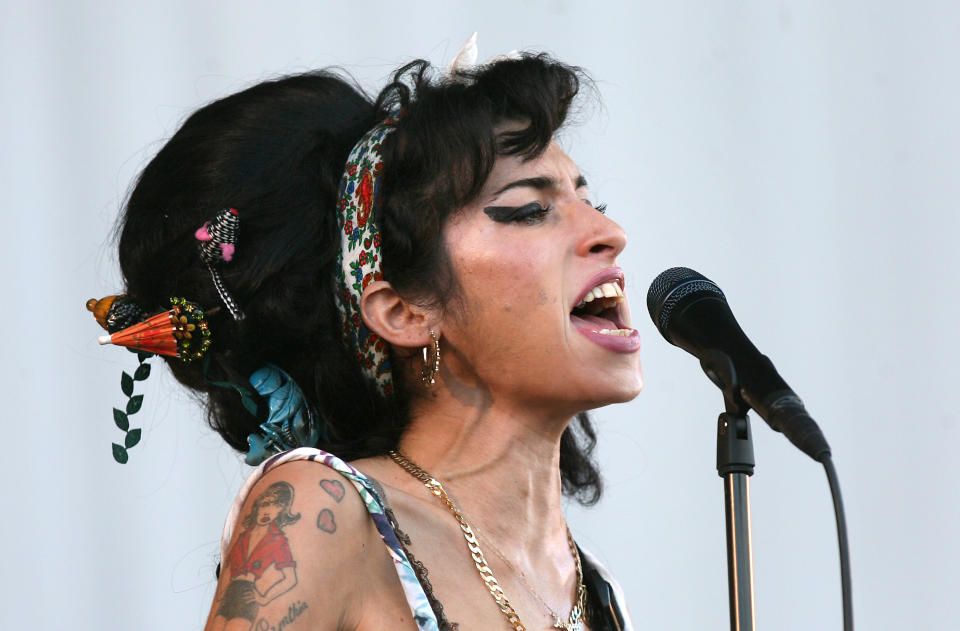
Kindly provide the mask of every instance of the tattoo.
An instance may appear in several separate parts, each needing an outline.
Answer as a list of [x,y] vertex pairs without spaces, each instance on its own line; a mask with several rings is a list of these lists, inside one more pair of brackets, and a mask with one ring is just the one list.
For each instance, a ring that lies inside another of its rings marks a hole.
[[242,522],[243,531],[237,538],[223,562],[228,578],[213,625],[214,631],[222,631],[229,623],[231,629],[238,628],[233,621],[239,619],[248,621],[244,628],[253,630],[259,609],[297,585],[296,564],[283,528],[299,521],[300,514],[291,512],[295,491],[291,484],[281,481],[272,484],[255,499],[251,509]]
[[324,491],[334,499],[338,503],[343,499],[345,492],[343,484],[340,481],[331,479],[325,479],[320,481],[320,485]]
[[255,627],[255,631],[281,631],[294,622],[308,607],[307,603],[301,601],[297,601],[289,606],[287,614],[284,615],[276,625],[271,625],[263,618],[259,619]]
[[337,526],[335,520],[334,513],[329,509],[323,509],[318,516],[317,521],[318,528],[325,532],[332,534],[336,532]]

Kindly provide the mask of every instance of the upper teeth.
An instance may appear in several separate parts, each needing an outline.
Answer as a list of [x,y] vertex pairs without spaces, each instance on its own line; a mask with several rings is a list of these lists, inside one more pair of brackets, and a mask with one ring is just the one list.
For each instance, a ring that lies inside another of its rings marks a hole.
[[614,298],[614,302],[618,302],[622,301],[624,294],[618,283],[612,282],[607,282],[599,285],[588,291],[581,301],[577,304],[575,308],[582,308],[587,304],[598,298]]

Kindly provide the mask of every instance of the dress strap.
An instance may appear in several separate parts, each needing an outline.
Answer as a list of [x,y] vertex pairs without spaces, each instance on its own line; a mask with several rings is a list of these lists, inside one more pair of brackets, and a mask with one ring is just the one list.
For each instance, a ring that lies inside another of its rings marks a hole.
[[370,480],[346,462],[327,452],[314,448],[302,447],[278,454],[266,460],[254,470],[241,489],[227,517],[221,542],[221,557],[225,558],[227,546],[231,539],[234,527],[245,500],[253,486],[270,470],[283,463],[300,460],[307,460],[321,463],[335,470],[350,481],[361,497],[391,557],[419,631],[439,631],[437,620],[426,595],[386,515],[385,503]]

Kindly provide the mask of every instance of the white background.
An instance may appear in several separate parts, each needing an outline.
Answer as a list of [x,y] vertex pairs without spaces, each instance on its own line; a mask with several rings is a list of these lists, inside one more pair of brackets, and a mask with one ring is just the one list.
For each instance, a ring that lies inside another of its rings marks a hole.
[[[712,0],[581,4],[566,0],[461,2],[161,2],[3,2],[0,18],[0,195],[4,309],[2,547],[0,627],[12,629],[201,629],[211,599],[219,533],[227,508],[248,469],[204,426],[198,406],[161,370],[144,385],[143,440],[124,467],[113,463],[109,445],[120,437],[109,410],[122,402],[119,373],[135,367],[132,354],[95,345],[99,331],[83,303],[120,289],[111,230],[133,177],[194,108],[264,78],[333,64],[345,66],[374,92],[394,67],[417,56],[444,64],[473,30],[480,31],[481,59],[516,48],[548,51],[593,73],[604,103],[563,141],[631,240],[622,262],[641,334],[647,386],[637,401],[596,412],[603,433],[599,454],[609,484],[605,500],[593,510],[570,509],[575,535],[609,564],[623,583],[638,628],[696,630],[728,627],[721,485],[714,469],[714,423],[722,400],[691,357],[663,342],[646,317],[643,299],[650,280],[667,266],[684,265],[701,271],[723,287],[741,324],[806,402],[832,444],[848,511],[858,626],[862,629],[957,629],[960,553],[957,543],[960,427],[952,387],[958,350],[957,250],[960,140],[960,12],[952,2]],[[757,469],[752,486],[759,629],[840,629],[840,602],[836,538],[826,481],[820,467],[754,418]]]

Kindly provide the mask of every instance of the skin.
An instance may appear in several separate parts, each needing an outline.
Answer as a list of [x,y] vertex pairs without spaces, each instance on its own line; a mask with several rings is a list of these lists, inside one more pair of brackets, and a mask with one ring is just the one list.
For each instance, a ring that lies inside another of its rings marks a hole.
[[[577,412],[632,399],[643,387],[638,353],[610,351],[578,333],[570,319],[570,310],[598,272],[614,269],[627,240],[621,227],[595,209],[575,163],[554,143],[539,158],[526,162],[514,157],[500,157],[478,198],[449,220],[443,235],[460,288],[458,299],[443,312],[406,301],[384,280],[369,284],[360,303],[365,322],[395,348],[410,388],[419,390],[399,450],[438,479],[478,532],[489,565],[528,629],[551,629],[551,617],[518,578],[521,573],[551,607],[565,617],[573,601],[576,581],[575,563],[568,548],[560,482],[558,446],[562,432]],[[307,604],[291,628],[340,629],[415,629],[397,575],[357,494],[350,489],[338,499],[328,492],[330,471],[311,463],[293,462],[271,470],[250,495],[280,479],[296,488],[297,509],[316,517],[329,510],[338,526],[333,534],[317,526],[332,520],[303,519],[285,529],[301,580],[287,593],[264,606],[260,615],[274,626],[291,604]],[[353,465],[381,484],[402,528],[411,538],[410,552],[429,569],[431,582],[448,618],[464,631],[506,629],[508,625],[481,581],[453,515],[415,479],[385,456],[354,461]],[[431,329],[440,336],[442,361],[436,384],[426,390],[419,382],[420,350],[429,343]],[[548,212],[502,222],[507,213],[488,209],[521,208],[535,202]],[[540,183],[509,186],[534,179]]]
[[[224,565],[214,609],[217,609],[224,596],[226,586],[233,580],[241,580],[253,582],[255,586],[255,591],[247,594],[247,599],[262,607],[293,588],[297,582],[296,567],[277,568],[272,565],[258,580],[254,573],[245,573],[233,577],[228,565]],[[271,524],[288,506],[283,505],[275,495],[260,495],[260,500],[257,504],[255,517],[247,550],[251,553],[267,533]],[[228,619],[221,615],[214,615],[207,627],[213,631],[245,631],[251,628],[251,622],[243,618]],[[254,510],[251,505],[250,511]]]

